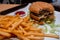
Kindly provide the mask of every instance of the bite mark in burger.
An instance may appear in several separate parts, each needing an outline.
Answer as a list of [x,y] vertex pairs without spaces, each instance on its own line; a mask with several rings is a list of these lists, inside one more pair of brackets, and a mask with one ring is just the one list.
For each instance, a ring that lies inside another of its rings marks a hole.
[[[54,20],[55,16],[54,18],[54,8],[51,4],[44,2],[33,2],[30,6],[29,8],[30,12],[30,17],[35,20],[39,22],[41,21],[45,22],[48,21],[49,18],[49,21]],[[53,16],[53,18],[50,17]]]

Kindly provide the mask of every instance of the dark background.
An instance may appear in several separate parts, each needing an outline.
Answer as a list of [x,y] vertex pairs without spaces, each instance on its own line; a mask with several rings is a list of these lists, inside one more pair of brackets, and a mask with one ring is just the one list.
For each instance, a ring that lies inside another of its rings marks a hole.
[[[51,0],[21,0],[21,3],[25,3],[29,3],[37,1],[42,1],[50,3],[53,1]],[[8,1],[12,4],[17,3],[15,4],[19,4],[20,2],[20,0],[14,0],[14,2],[13,2],[10,0]],[[4,0],[0,0],[0,3],[3,3]]]
[[[9,3],[7,2],[6,4],[23,4],[27,3],[25,4],[34,2],[38,1],[41,1],[51,3],[57,2],[57,0],[14,0],[14,2],[13,2],[10,0],[9,1]],[[60,11],[60,3],[58,0],[59,3],[53,4],[53,5],[55,9],[55,10]],[[3,3],[4,0],[0,0],[0,3]],[[57,5],[56,6],[56,4],[57,4]],[[59,4],[59,5],[58,6],[58,4]]]
[[50,3],[53,1],[51,0],[22,0],[22,3],[28,3],[38,1],[42,1]]

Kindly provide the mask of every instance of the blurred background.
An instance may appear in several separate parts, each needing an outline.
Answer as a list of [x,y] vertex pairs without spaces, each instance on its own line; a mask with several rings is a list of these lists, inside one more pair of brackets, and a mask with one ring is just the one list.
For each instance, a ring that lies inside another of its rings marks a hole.
[[56,0],[0,0],[0,3],[5,3],[9,4],[13,4],[17,3],[15,4],[24,3],[29,3],[37,1],[42,1],[50,3],[53,2],[58,1]]
[[37,1],[41,1],[51,3],[55,8],[55,10],[60,11],[60,0],[0,0],[0,4],[24,4],[31,3]]

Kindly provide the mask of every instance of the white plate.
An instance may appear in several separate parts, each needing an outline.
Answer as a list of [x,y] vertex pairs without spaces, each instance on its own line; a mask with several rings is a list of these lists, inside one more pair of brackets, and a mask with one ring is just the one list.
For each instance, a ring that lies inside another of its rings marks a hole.
[[[30,4],[24,8],[18,10],[14,12],[7,14],[8,15],[16,15],[14,14],[18,11],[25,11],[26,13],[26,17],[29,13],[29,6],[32,4]],[[60,24],[60,12],[54,11],[55,13],[55,18],[56,16],[55,21],[56,19],[55,24]],[[50,38],[45,37],[45,39],[43,40],[60,40],[60,39]],[[60,31],[60,28],[60,27],[58,28],[56,28]],[[60,34],[60,32],[57,33],[59,36]],[[50,30],[50,27],[48,27],[48,30]]]

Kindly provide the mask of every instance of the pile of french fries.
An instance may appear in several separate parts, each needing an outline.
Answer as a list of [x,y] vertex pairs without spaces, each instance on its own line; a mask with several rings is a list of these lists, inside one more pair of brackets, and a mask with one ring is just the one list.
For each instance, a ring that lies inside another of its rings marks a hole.
[[37,29],[39,28],[33,26],[34,22],[32,21],[30,21],[30,17],[28,16],[24,18],[20,18],[20,16],[19,15],[11,16],[4,15],[0,15],[0,38],[1,40],[7,38],[16,37],[20,39],[21,40],[43,40],[45,36],[46,37],[59,38],[59,36],[58,35],[48,34],[44,34],[43,30],[41,28]]

